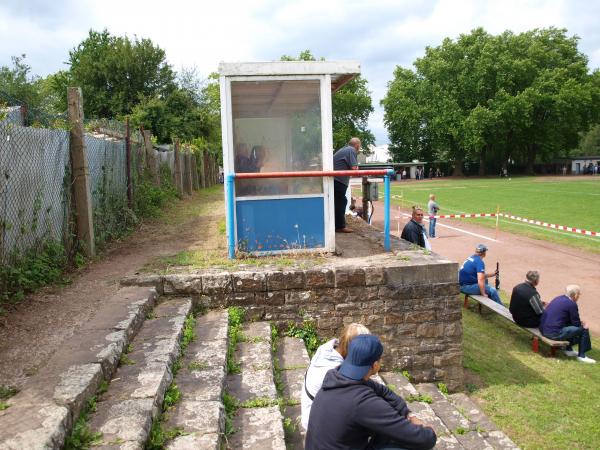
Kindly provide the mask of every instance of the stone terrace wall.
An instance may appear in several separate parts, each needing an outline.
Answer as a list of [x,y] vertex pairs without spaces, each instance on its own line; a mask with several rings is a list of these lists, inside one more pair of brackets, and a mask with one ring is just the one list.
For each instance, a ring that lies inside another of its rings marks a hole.
[[383,365],[385,370],[408,370],[416,382],[442,381],[453,391],[462,385],[462,345],[461,304],[458,298],[457,264],[432,255],[423,255],[420,251],[402,252],[402,256],[391,255],[343,260],[343,264],[309,269],[264,270],[235,272],[213,271],[145,277],[127,281],[127,283],[151,284],[167,295],[191,295],[200,303],[209,307],[216,307],[237,305],[245,308],[251,317],[272,321],[279,326],[285,326],[289,321],[300,322],[304,319],[313,320],[321,337],[337,336],[345,324],[359,322],[368,326],[371,332],[380,336],[385,346]]

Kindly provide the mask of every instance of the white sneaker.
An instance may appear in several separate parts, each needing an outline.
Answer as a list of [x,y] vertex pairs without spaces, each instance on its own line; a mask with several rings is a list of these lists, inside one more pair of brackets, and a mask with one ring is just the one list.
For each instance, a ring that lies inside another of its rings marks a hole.
[[593,364],[597,361],[591,358],[587,357],[583,356],[585,357],[578,357],[577,360],[584,363]]
[[574,357],[578,355],[578,353],[576,351],[572,350],[563,350],[564,355],[568,356],[569,357]]

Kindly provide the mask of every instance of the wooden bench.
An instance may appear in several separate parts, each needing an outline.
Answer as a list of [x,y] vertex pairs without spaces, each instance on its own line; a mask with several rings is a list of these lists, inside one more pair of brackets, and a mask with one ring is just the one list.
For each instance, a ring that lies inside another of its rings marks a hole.
[[482,305],[518,326],[522,329],[527,331],[533,335],[532,346],[533,352],[538,353],[540,340],[550,346],[551,354],[554,357],[557,348],[563,348],[569,345],[569,341],[558,341],[550,339],[542,335],[538,328],[533,328],[521,327],[515,323],[509,310],[504,306],[499,304],[487,297],[479,295],[474,295],[464,294],[464,308],[468,308],[468,302],[469,298],[477,302],[479,313],[482,311]]

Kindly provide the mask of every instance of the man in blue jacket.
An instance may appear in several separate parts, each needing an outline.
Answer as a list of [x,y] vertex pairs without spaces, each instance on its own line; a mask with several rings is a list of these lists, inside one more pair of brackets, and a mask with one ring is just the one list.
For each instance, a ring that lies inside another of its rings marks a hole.
[[411,416],[405,401],[384,386],[369,378],[379,371],[383,347],[378,337],[373,335],[359,335],[351,341],[346,358],[339,368],[330,370],[326,375],[321,389],[316,395],[311,409],[305,445],[305,450],[361,450],[406,449],[427,450],[434,447],[437,437],[432,428],[424,425],[417,419]]
[[[586,352],[591,350],[591,340],[589,332],[584,322],[580,318],[577,303],[582,291],[578,285],[568,285],[566,288],[566,294],[553,299],[543,312],[540,323],[540,332],[545,336],[554,340],[568,340],[571,344],[565,351],[566,356],[577,356],[578,361],[592,364],[596,362],[595,360],[586,356]],[[573,351],[571,345],[578,344],[578,352]]]
[[502,306],[502,302],[496,289],[488,285],[487,278],[494,277],[497,272],[485,273],[485,264],[483,260],[486,256],[488,249],[484,244],[478,244],[475,250],[475,254],[467,258],[463,264],[459,272],[459,278],[460,292],[465,294],[474,295],[480,295],[490,298]]

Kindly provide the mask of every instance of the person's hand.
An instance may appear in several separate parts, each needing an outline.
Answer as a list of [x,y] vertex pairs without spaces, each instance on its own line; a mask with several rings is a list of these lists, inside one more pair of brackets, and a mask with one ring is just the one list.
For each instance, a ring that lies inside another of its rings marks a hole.
[[581,320],[581,324],[582,328],[587,329],[587,327],[586,322],[582,321]]
[[414,415],[411,415],[407,416],[407,418],[412,424],[417,425],[424,426],[424,423]]

